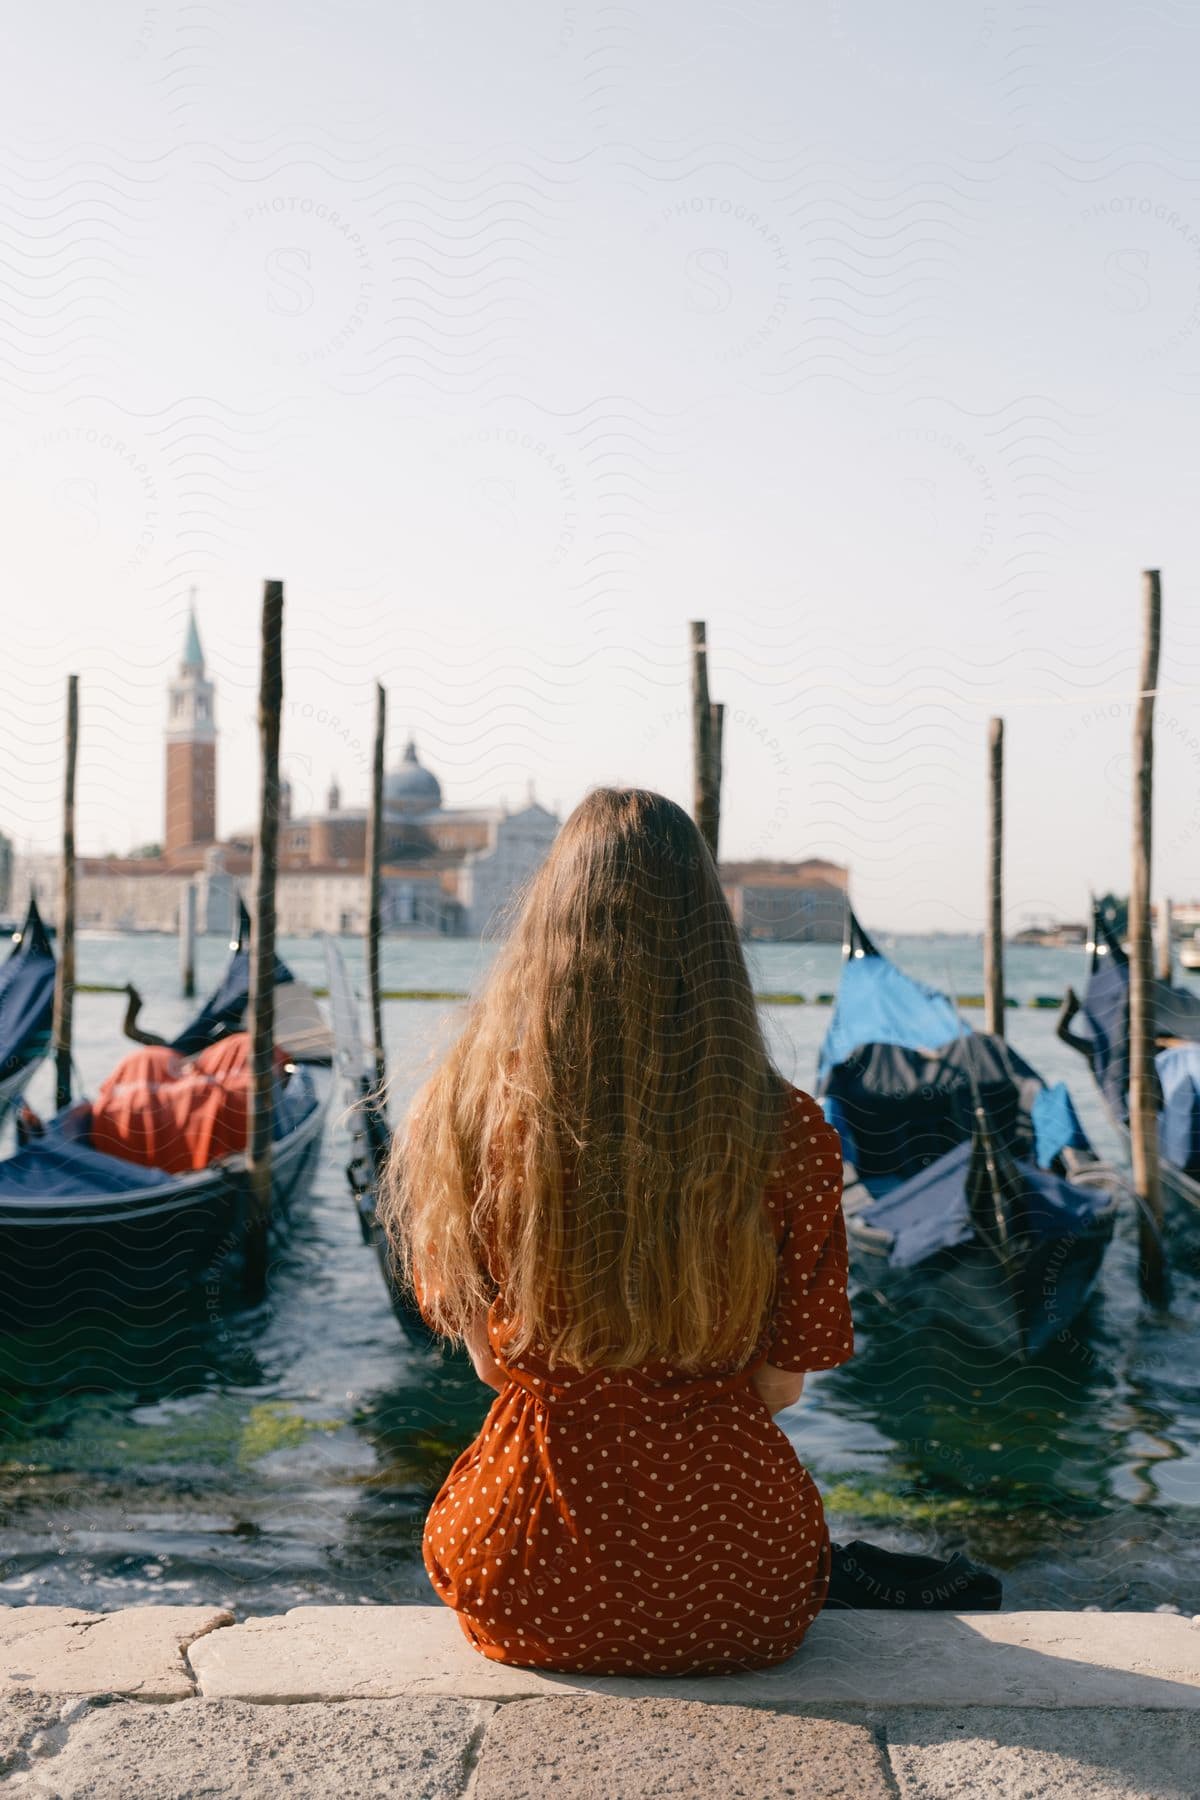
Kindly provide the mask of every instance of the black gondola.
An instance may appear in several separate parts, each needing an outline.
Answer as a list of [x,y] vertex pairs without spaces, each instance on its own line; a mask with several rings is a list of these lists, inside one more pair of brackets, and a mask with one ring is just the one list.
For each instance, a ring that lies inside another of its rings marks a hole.
[[[96,1150],[89,1141],[91,1103],[79,1100],[53,1117],[0,1165],[0,1316],[15,1324],[49,1324],[79,1310],[136,1312],[138,1318],[176,1309],[187,1292],[218,1310],[229,1296],[231,1279],[242,1271],[251,1204],[244,1154],[234,1155],[188,1174],[172,1174]],[[318,1161],[332,1085],[333,1040],[310,989],[279,961],[276,978],[276,1042],[288,1055],[287,1080],[277,1089],[272,1158],[272,1224],[277,1226],[308,1189]],[[242,908],[240,928],[222,982],[170,1047],[186,1056],[243,1028],[249,989],[248,920]]]
[[946,995],[909,977],[883,956],[850,913],[841,985],[820,1056],[818,1094],[842,1141],[846,1172],[845,1212],[854,1278],[913,1323],[925,1318],[949,1326],[1001,1353],[1023,1359],[1036,1355],[1075,1319],[1086,1304],[1112,1233],[1117,1209],[1111,1174],[1095,1158],[1063,1083],[1051,1087],[1001,1038],[971,1031]]
[[351,1108],[347,1120],[352,1149],[345,1171],[355,1204],[363,1241],[375,1253],[398,1324],[411,1344],[420,1349],[432,1348],[441,1342],[429,1329],[420,1315],[413,1293],[402,1283],[385,1233],[376,1214],[376,1200],[391,1150],[391,1132],[387,1118],[385,1097],[376,1091],[374,1076],[363,1049],[358,1002],[343,959],[334,951],[330,971],[330,1000],[339,1070]]
[[[1167,1251],[1174,1259],[1200,1270],[1200,993],[1157,979],[1154,988],[1155,1027],[1160,1046],[1155,1061],[1159,1090],[1159,1152],[1167,1225]],[[1118,934],[1107,922],[1099,904],[1093,900],[1090,941],[1088,945],[1089,976],[1082,1005],[1070,990],[1057,1028],[1063,1040],[1086,1057],[1112,1125],[1126,1147],[1129,1141],[1129,959]]]
[[0,970],[0,1127],[17,1103],[50,1047],[56,963],[49,936],[35,902],[31,897],[23,925],[13,934],[14,946]]

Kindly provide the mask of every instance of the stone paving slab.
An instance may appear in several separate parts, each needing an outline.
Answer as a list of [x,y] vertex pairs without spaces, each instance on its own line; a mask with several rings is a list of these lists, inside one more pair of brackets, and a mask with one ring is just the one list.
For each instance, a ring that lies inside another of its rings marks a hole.
[[843,1702],[861,1705],[1200,1708],[1200,1630],[1182,1616],[1152,1614],[1030,1613],[951,1615],[847,1613],[822,1615],[795,1657],[771,1670],[698,1678],[564,1676],[519,1669],[488,1661],[468,1646],[453,1615],[443,1607],[304,1607],[210,1634],[194,1645],[189,1657],[203,1696],[270,1702],[447,1694],[464,1698],[507,1700],[588,1693],[786,1706]]
[[217,1608],[198,1606],[144,1606],[105,1614],[89,1613],[69,1608],[28,1606],[0,1607],[0,1694],[19,1689],[58,1694],[135,1694],[146,1700],[173,1700],[190,1696],[196,1691],[185,1658],[190,1647],[213,1629],[232,1624],[232,1614]]
[[433,1701],[351,1702],[278,1708],[190,1699],[171,1706],[150,1706],[127,1700],[99,1706],[89,1703],[63,1736],[65,1741],[27,1755],[4,1783],[4,1793],[39,1800],[221,1800],[297,1800],[455,1800],[464,1792],[478,1738],[491,1708],[443,1699]]
[[698,1701],[581,1696],[558,1699],[518,1701],[499,1706],[484,1735],[469,1800],[585,1800],[665,1800],[670,1797],[718,1796],[723,1800],[773,1800],[802,1795],[805,1800],[893,1800],[894,1790],[872,1731],[861,1723],[799,1717],[733,1705],[714,1707]]
[[1053,1712],[972,1709],[889,1713],[886,1723],[889,1763],[902,1800],[1028,1800],[1032,1796],[1053,1800],[1195,1800],[1200,1790],[1200,1713],[1135,1712],[1123,1709]]
[[1029,1708],[885,1709],[827,1708],[814,1715],[651,1698],[632,1700],[585,1695],[495,1704],[416,1698],[271,1706],[194,1698],[171,1705],[17,1694],[0,1700],[0,1790],[34,1800],[274,1800],[300,1795],[320,1800],[544,1800],[672,1800],[715,1795],[724,1800],[1001,1800],[1195,1800],[1200,1759],[1200,1713],[1091,1708],[1055,1712]]

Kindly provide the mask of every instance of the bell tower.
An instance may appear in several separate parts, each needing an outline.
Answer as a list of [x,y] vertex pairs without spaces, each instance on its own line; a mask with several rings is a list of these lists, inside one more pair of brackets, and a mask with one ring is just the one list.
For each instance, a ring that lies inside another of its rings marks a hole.
[[166,783],[164,853],[169,856],[192,846],[206,846],[216,841],[215,798],[216,736],[213,683],[206,677],[204,658],[196,622],[193,591],[189,604],[188,625],[179,673],[169,686],[166,738]]

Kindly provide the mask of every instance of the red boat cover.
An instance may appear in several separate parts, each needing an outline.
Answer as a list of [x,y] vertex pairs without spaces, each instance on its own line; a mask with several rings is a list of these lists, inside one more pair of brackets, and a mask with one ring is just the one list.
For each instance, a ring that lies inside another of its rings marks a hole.
[[[210,1046],[193,1059],[185,1059],[167,1045],[138,1048],[119,1063],[97,1092],[92,1108],[91,1145],[95,1150],[175,1174],[198,1170],[246,1148],[250,1075],[248,1034],[236,1033]],[[276,1049],[276,1069],[287,1063],[286,1055]]]

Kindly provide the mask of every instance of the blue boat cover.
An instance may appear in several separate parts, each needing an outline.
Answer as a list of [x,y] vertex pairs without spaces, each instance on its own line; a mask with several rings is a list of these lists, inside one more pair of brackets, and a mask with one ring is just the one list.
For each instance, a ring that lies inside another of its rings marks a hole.
[[1177,1168],[1186,1171],[1200,1171],[1200,1043],[1160,1051],[1156,1058],[1156,1066],[1162,1091],[1163,1102],[1159,1118],[1159,1139],[1162,1156]]
[[1052,1086],[1041,1088],[1030,1109],[1034,1134],[1036,1163],[1043,1169],[1048,1169],[1067,1147],[1088,1151],[1090,1144],[1075,1109],[1066,1084],[1060,1080]]
[[[17,1196],[51,1199],[85,1195],[124,1194],[173,1185],[186,1178],[94,1150],[87,1140],[90,1107],[85,1103],[77,1103],[47,1123],[44,1135],[32,1139],[0,1163],[0,1199]],[[299,1067],[285,1087],[277,1090],[272,1133],[276,1141],[290,1134],[311,1113],[318,1099],[309,1070]]]
[[93,1150],[86,1142],[70,1139],[48,1127],[45,1137],[34,1138],[0,1163],[0,1199],[14,1197],[53,1199],[85,1195],[118,1195],[171,1184],[179,1179],[163,1171],[135,1164]]
[[855,954],[844,963],[836,1003],[820,1052],[818,1078],[820,1082],[858,1047],[870,1043],[887,1043],[911,1050],[938,1049],[969,1030],[946,995],[906,975],[881,954]]
[[[944,1250],[969,1241],[975,1236],[967,1196],[967,1180],[973,1148],[967,1141],[862,1210],[865,1222],[892,1233],[893,1241],[888,1259],[893,1269],[911,1268]],[[1025,1189],[1026,1207],[1023,1223],[1040,1240],[1069,1236],[1088,1223],[1108,1204],[1108,1195],[1075,1187],[1060,1177],[1020,1160],[1016,1166]]]
[[1035,1069],[1004,1040],[987,1033],[967,1033],[937,1051],[924,1053],[888,1044],[865,1044],[831,1071],[822,1097],[827,1116],[842,1138],[843,1152],[874,1195],[885,1191],[882,1184],[907,1179],[974,1135],[977,1105],[981,1106],[998,1141],[1013,1158],[1034,1158],[1048,1167],[1069,1141],[1086,1150],[1088,1143],[1068,1100],[1056,1096],[1047,1101],[1045,1085]]
[[0,1081],[6,1080],[44,1053],[48,1046],[51,1031],[55,977],[55,958],[35,901],[31,899],[25,921],[12,952],[0,969]]
[[[1128,1116],[1129,1052],[1129,965],[1124,949],[1099,918],[1095,922],[1096,950],[1082,1011],[1080,1035],[1091,1039],[1090,1057],[1095,1078],[1116,1117],[1123,1122]],[[1200,994],[1156,980],[1154,991],[1155,1027],[1160,1035],[1200,1040]],[[1183,1167],[1172,1154],[1168,1159]]]
[[1116,1118],[1123,1120],[1127,1117],[1127,1095],[1129,1075],[1129,969],[1123,955],[1115,954],[1111,944],[1098,947],[1082,1008],[1082,1034],[1091,1039],[1091,1061],[1094,1076]]
[[[170,1046],[184,1056],[196,1055],[208,1046],[243,1028],[249,993],[249,950],[241,933],[220,985],[209,997],[197,1015]],[[283,986],[295,979],[281,959],[275,958],[275,986]]]
[[841,990],[822,1051],[818,1084],[827,1116],[841,1136],[845,1156],[876,1197],[928,1169],[975,1135],[976,1107],[982,1107],[997,1142],[1010,1157],[1050,1167],[1066,1147],[1091,1148],[1063,1084],[1048,1090],[1039,1073],[999,1036],[970,1031],[946,996],[902,973],[874,949],[851,914],[850,956],[843,967]]
[[911,1268],[944,1249],[974,1240],[975,1232],[966,1199],[966,1180],[973,1145],[968,1140],[871,1203],[861,1215],[868,1224],[892,1233],[893,1240],[887,1261],[894,1268]]

